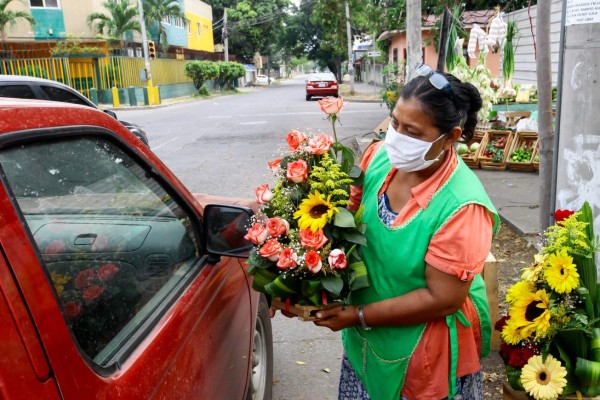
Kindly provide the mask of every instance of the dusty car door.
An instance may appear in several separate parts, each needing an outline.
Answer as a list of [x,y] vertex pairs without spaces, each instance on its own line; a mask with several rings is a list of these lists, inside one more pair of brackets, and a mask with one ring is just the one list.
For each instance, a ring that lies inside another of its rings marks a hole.
[[201,221],[192,198],[178,182],[169,181],[161,171],[164,167],[150,162],[137,154],[112,131],[87,126],[23,132],[0,137],[1,198],[5,205],[13,205],[2,217],[6,228],[0,234],[0,241],[38,331],[60,391],[65,399],[242,399],[248,378],[252,325],[249,287],[240,260],[212,257],[204,251]]

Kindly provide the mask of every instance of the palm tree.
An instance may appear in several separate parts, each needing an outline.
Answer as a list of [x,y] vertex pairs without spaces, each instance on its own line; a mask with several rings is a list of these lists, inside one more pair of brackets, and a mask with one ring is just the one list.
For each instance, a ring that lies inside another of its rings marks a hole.
[[29,24],[33,25],[35,24],[35,20],[31,14],[27,12],[23,11],[18,11],[6,10],[7,6],[14,0],[0,0],[0,35],[2,42],[3,50],[6,51],[7,50],[6,43],[6,31],[7,27],[11,27],[16,25],[18,19],[25,19]]
[[168,40],[166,32],[163,27],[163,20],[170,18],[180,18],[185,21],[185,15],[180,3],[176,0],[145,0],[143,5],[144,9],[144,17],[147,26],[157,25],[158,29],[157,34],[157,45],[161,50],[161,40],[165,45],[168,49]]
[[96,30],[98,34],[107,34],[110,42],[119,42],[121,48],[124,48],[125,34],[131,31],[141,32],[141,26],[138,18],[138,10],[136,5],[130,5],[129,0],[108,0],[103,3],[103,7],[108,10],[110,15],[96,12],[91,14],[87,17],[87,22],[91,28],[95,23]]

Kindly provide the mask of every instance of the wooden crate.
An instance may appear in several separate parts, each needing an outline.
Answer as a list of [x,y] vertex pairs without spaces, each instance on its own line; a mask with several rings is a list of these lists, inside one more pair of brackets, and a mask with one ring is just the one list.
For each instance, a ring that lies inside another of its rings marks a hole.
[[338,306],[343,304],[340,302],[334,302],[328,305],[324,306],[304,306],[296,304],[292,304],[286,305],[285,302],[278,298],[273,298],[271,301],[271,305],[273,308],[286,311],[297,316],[299,320],[306,321],[312,321],[317,319],[315,316],[316,311],[324,309]]
[[538,155],[539,157],[539,143],[538,141],[538,146],[535,148],[532,159],[532,163],[533,167],[536,172],[539,172],[539,161],[535,161],[535,159]]
[[[490,251],[485,261],[484,267],[482,272],[482,276],[486,286],[486,291],[490,312],[490,317],[493,326],[500,318],[499,300],[498,289],[498,270],[497,261]],[[491,351],[498,351],[500,347],[500,333],[493,328],[491,340]]]
[[[506,161],[509,169],[520,171],[535,171],[533,164],[533,157],[538,145],[538,133],[534,131],[518,131],[514,136]],[[527,148],[532,149],[532,154],[530,160],[523,162],[517,162],[512,160],[512,154],[517,150]]]
[[506,119],[506,127],[509,128],[515,127],[518,121],[521,119],[525,118],[529,118],[531,114],[531,111],[508,111],[505,113]]
[[[506,160],[508,156],[508,151],[512,143],[513,136],[513,132],[509,130],[488,130],[484,141],[480,144],[482,148],[479,157],[480,169],[497,170],[506,170],[507,167]],[[506,138],[503,157],[499,162],[493,161],[491,157],[485,155],[486,147],[493,141],[503,137]]]
[[473,139],[466,143],[469,148],[474,143],[478,143],[481,145],[477,151],[464,154],[460,155],[461,158],[465,163],[469,167],[474,169],[479,168],[479,155],[482,149],[481,143],[482,143],[487,133],[487,131],[480,130],[476,130],[474,133]]

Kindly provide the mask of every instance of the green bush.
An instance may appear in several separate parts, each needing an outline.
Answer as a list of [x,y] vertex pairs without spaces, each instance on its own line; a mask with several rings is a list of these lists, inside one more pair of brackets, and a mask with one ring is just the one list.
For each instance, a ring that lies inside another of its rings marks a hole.
[[230,89],[232,86],[232,81],[245,75],[245,70],[242,64],[235,62],[218,62],[219,70],[219,79],[222,79],[225,83],[225,88]]
[[220,74],[220,69],[217,63],[210,61],[192,61],[185,64],[185,75],[192,80],[195,87],[201,95],[207,93],[207,90],[202,90],[206,81],[209,80],[218,78]]
[[386,105],[391,115],[404,84],[404,76],[405,66],[404,61],[400,63],[395,63],[389,64],[384,68],[383,73],[385,80],[385,84],[380,93],[381,102]]

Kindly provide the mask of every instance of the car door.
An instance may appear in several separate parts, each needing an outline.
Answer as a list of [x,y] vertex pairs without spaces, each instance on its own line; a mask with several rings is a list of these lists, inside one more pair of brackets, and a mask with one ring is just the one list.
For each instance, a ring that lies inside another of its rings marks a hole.
[[249,287],[240,260],[212,257],[204,252],[201,221],[191,196],[176,182],[169,181],[161,171],[164,167],[152,164],[135,152],[112,131],[87,126],[58,128],[17,133],[0,137],[1,199],[5,207],[0,242],[39,334],[63,399],[243,399],[248,376],[252,324]]

